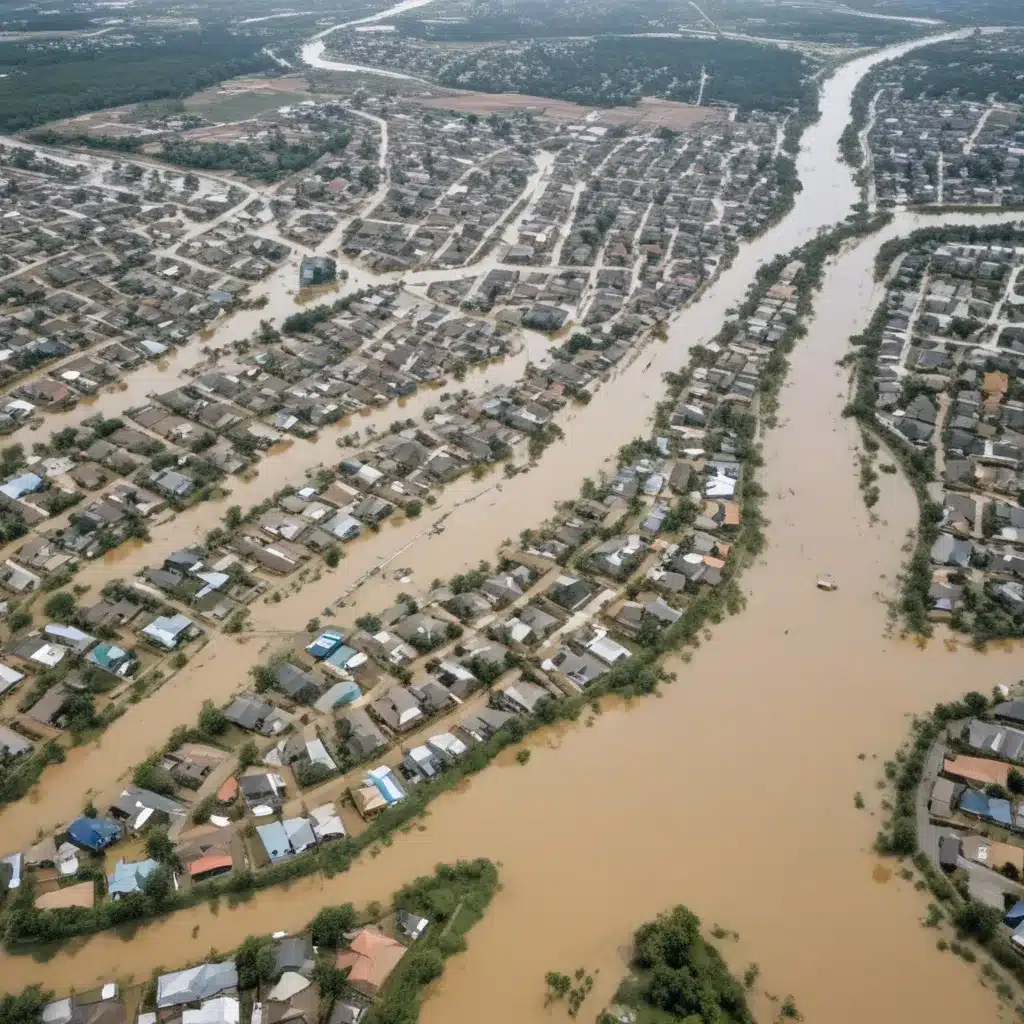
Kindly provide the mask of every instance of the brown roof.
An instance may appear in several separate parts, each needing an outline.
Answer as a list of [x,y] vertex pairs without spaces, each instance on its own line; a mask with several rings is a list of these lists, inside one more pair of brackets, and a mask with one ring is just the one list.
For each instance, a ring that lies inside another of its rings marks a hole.
[[202,857],[188,864],[188,871],[191,876],[197,876],[211,872],[233,868],[233,857],[227,853],[222,855],[210,855]]
[[41,910],[71,907],[80,907],[93,908],[95,901],[95,886],[93,881],[86,881],[74,885],[54,890],[43,894],[36,898],[35,904],[36,908]]
[[1024,870],[1024,849],[1004,843],[992,841],[981,837],[969,836],[964,838],[963,845],[964,856],[997,871],[1007,864],[1011,864],[1019,871]]
[[336,966],[340,969],[350,968],[348,979],[349,984],[368,994],[376,993],[401,959],[406,950],[402,944],[372,928],[363,928],[352,941],[349,949],[338,953],[336,959]]
[[216,796],[218,801],[222,803],[229,803],[235,800],[239,792],[239,788],[237,780],[234,776],[230,776],[221,786],[218,790]]
[[987,372],[984,376],[982,390],[988,395],[1002,395],[1008,390],[1009,384],[1009,379],[1007,374],[1002,372]]
[[947,775],[969,781],[986,784],[993,782],[1005,787],[1007,784],[1010,767],[1007,763],[981,758],[965,756],[946,757],[943,770]]
[[387,803],[375,786],[366,786],[358,788],[352,788],[350,792],[359,813],[364,819],[386,808]]

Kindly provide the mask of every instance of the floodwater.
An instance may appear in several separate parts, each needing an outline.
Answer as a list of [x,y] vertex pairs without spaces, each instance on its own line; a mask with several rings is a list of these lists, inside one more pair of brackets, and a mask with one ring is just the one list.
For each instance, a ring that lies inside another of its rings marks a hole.
[[[583,1012],[595,1015],[621,975],[623,950],[635,925],[677,901],[741,936],[723,948],[736,967],[757,960],[767,990],[792,994],[809,1021],[994,1022],[999,1006],[971,968],[934,950],[935,932],[919,927],[925,900],[897,876],[880,885],[870,845],[878,825],[881,765],[905,735],[907,716],[965,691],[1019,679],[1024,662],[1018,649],[983,654],[886,638],[885,598],[892,593],[906,532],[917,521],[913,495],[902,478],[883,478],[878,524],[871,527],[856,484],[854,424],[841,418],[847,378],[835,364],[882,295],[872,283],[872,259],[881,242],[920,223],[907,215],[877,235],[848,247],[828,271],[808,335],[794,353],[777,428],[765,440],[770,548],[744,579],[748,608],[716,631],[659,697],[607,705],[589,728],[582,723],[536,737],[529,765],[498,764],[434,804],[425,825],[333,880],[311,879],[263,894],[235,910],[196,908],[140,929],[129,943],[109,934],[76,945],[45,963],[13,957],[0,958],[0,989],[16,990],[36,980],[61,991],[113,976],[145,978],[156,964],[173,965],[230,947],[249,933],[296,929],[326,903],[383,899],[408,879],[454,857],[486,856],[500,863],[504,888],[423,1009],[423,1024],[480,1019],[502,1024],[542,1019],[545,971],[601,970]],[[38,804],[18,803],[0,815],[4,848],[27,844],[41,824],[66,819],[85,803],[84,790],[109,788],[120,771],[162,741],[172,724],[193,719],[203,698],[221,700],[240,685],[283,616],[294,630],[337,597],[392,544],[419,587],[494,553],[497,543],[548,513],[554,501],[571,496],[614,448],[643,430],[660,391],[659,374],[682,363],[690,345],[710,339],[761,261],[800,243],[844,213],[857,198],[848,170],[837,163],[837,138],[848,117],[851,89],[876,56],[849,64],[826,85],[823,121],[808,132],[798,165],[805,188],[789,218],[748,248],[697,304],[674,321],[668,344],[651,347],[565,422],[566,441],[548,450],[539,467],[492,490],[493,480],[454,484],[434,511],[350,548],[339,569],[279,604],[254,608],[257,635],[244,644],[218,636],[180,676],[113,725],[99,743],[52,770]],[[378,606],[396,586],[377,578],[357,595],[357,607]],[[442,535],[415,539],[443,509],[483,491],[452,514]],[[838,579],[840,590],[823,595],[813,583],[822,570]],[[853,807],[858,790],[868,806]]]

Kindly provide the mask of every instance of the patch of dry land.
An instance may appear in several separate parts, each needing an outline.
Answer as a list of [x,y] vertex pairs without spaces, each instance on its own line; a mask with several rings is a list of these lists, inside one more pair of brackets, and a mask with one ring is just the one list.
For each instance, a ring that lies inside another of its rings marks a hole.
[[728,120],[728,110],[724,108],[698,106],[652,98],[643,100],[634,107],[623,106],[608,108],[586,106],[556,99],[512,93],[496,93],[466,92],[425,99],[421,101],[426,106],[484,115],[524,109],[536,111],[544,116],[559,120],[577,121],[586,119],[596,123],[615,125],[666,127],[673,129],[681,129],[698,123]]

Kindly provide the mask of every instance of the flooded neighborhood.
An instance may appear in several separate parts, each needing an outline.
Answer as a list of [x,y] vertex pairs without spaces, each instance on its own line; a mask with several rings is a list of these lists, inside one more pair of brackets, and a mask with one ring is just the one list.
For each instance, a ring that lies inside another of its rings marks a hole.
[[[414,82],[402,81],[389,32],[423,2],[303,27],[274,45],[275,77],[232,77],[202,103],[254,104],[228,122],[204,106],[125,106],[74,115],[0,143],[4,355],[0,361],[0,582],[4,620],[0,658],[0,987],[51,994],[39,1019],[64,1024],[87,1012],[120,1022],[345,1021],[407,1019],[527,1021],[558,1013],[559,971],[576,969],[569,1004],[627,1023],[648,1010],[621,998],[646,977],[629,937],[668,908],[694,912],[749,995],[755,1019],[1009,1021],[1018,1006],[1012,963],[980,968],[937,949],[924,882],[875,839],[893,825],[892,782],[918,718],[972,690],[997,697],[931,740],[916,847],[1013,928],[1023,866],[1013,834],[1023,595],[1019,581],[1021,266],[1016,163],[987,192],[974,156],[1018,141],[1020,107],[1001,98],[907,102],[896,83],[932,73],[923,53],[974,39],[957,24],[822,63],[816,120],[798,105],[709,102],[717,72],[701,68],[696,102],[665,93],[634,107],[565,100],[495,107],[485,91],[438,89],[450,65],[419,53]],[[926,149],[933,119],[944,124],[938,158],[902,152],[908,134]],[[376,61],[400,86],[342,85]],[[1001,61],[1011,44],[979,41]]]

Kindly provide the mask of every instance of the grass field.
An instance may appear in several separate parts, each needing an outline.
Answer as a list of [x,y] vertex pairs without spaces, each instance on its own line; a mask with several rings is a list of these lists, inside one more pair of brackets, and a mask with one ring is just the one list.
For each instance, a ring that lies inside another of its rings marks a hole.
[[310,98],[308,93],[261,91],[221,93],[210,90],[185,100],[185,110],[219,123],[243,120],[274,111],[283,106],[294,105]]

